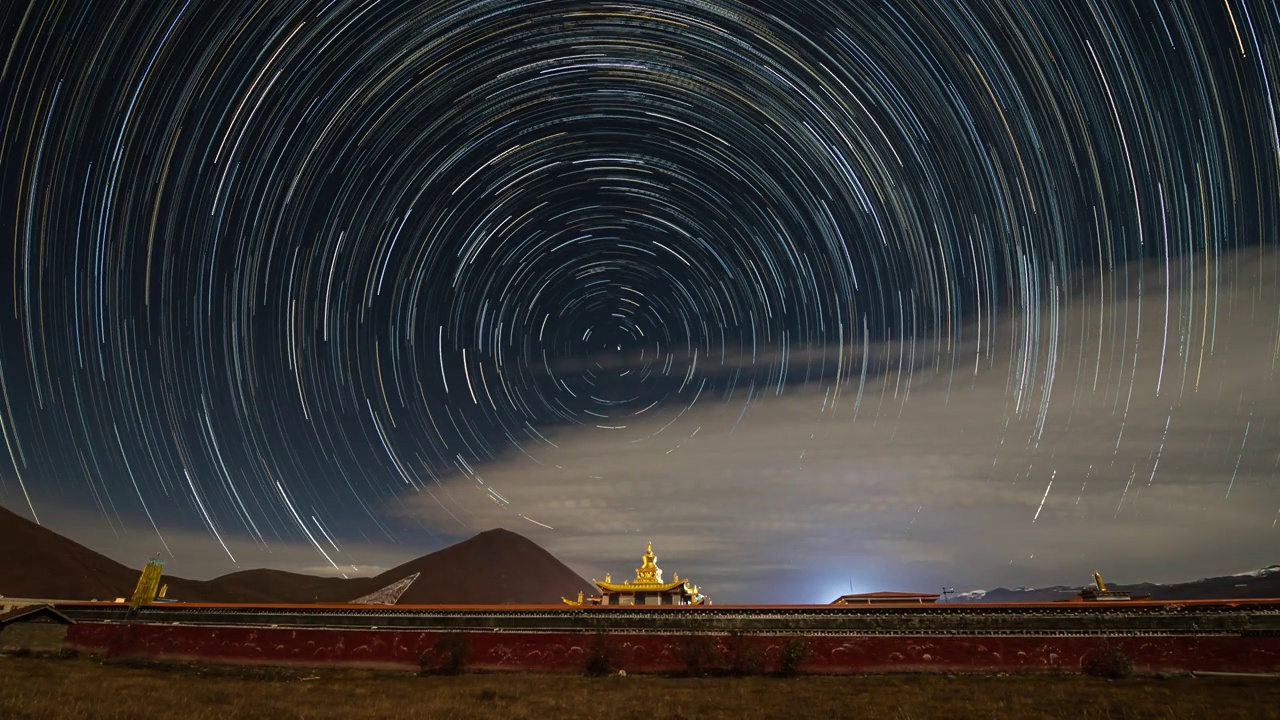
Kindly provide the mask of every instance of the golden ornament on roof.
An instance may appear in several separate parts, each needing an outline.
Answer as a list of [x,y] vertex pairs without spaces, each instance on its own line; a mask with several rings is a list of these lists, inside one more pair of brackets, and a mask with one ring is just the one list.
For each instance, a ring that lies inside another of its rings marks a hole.
[[648,542],[646,552],[642,557],[642,563],[640,567],[636,569],[636,577],[635,581],[638,583],[662,584],[662,571],[656,564],[656,557],[652,550],[652,543]]

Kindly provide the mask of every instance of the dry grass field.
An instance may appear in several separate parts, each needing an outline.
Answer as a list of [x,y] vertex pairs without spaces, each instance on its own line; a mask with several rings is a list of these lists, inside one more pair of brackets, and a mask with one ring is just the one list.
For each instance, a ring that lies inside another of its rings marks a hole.
[[338,670],[276,669],[206,666],[137,666],[78,659],[0,657],[0,719],[41,720],[48,718],[227,720],[235,718],[309,719],[398,718],[549,718],[608,717],[618,720],[668,718],[874,718],[881,720],[949,718],[1068,718],[1072,720],[1140,718],[1178,719],[1280,718],[1280,680],[1226,678],[1135,679],[1110,681],[1080,677],[896,676],[689,679],[635,676],[595,678],[539,675],[421,676]]

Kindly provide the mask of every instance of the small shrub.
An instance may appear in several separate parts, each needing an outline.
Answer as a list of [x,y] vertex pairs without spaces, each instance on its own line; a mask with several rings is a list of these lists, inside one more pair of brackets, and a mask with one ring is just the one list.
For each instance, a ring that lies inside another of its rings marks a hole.
[[809,658],[810,648],[808,640],[804,638],[796,637],[789,640],[783,648],[781,654],[778,675],[785,677],[793,677],[799,674],[799,667]]
[[752,675],[758,675],[764,672],[764,657],[759,648],[749,642],[741,632],[734,631],[725,642],[725,649],[728,655],[729,667],[729,674],[738,677],[748,677]]
[[705,677],[717,669],[718,663],[717,653],[714,641],[710,635],[687,635],[683,639],[681,650],[686,669],[686,675],[690,677]]
[[457,675],[463,671],[470,648],[469,640],[465,634],[458,632],[448,632],[440,635],[430,651],[419,658],[419,664],[421,672],[428,674]]
[[606,635],[598,632],[593,639],[588,655],[584,671],[587,676],[594,677],[601,677],[613,674],[615,670],[614,663],[614,648]]
[[1121,679],[1129,677],[1134,671],[1134,662],[1119,645],[1108,645],[1087,655],[1082,662],[1082,669],[1085,674],[1090,676],[1111,679]]

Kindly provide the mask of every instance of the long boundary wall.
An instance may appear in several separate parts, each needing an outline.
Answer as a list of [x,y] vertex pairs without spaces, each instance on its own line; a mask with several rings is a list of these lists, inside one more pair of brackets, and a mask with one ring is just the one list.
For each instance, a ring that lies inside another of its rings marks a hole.
[[828,674],[890,672],[1079,672],[1090,655],[1118,645],[1141,672],[1280,672],[1280,637],[1271,634],[1165,635],[1120,637],[1031,635],[945,636],[805,634],[733,634],[617,632],[599,633],[492,631],[442,632],[438,630],[271,627],[238,625],[203,625],[81,621],[68,629],[66,646],[111,658],[279,665],[377,667],[408,670],[431,669],[446,664],[450,648],[462,648],[463,666],[468,670],[582,673],[593,658],[606,660],[609,666],[632,673],[682,672],[689,668],[691,658],[710,668],[730,666],[733,657],[757,657],[765,672],[778,669],[786,646],[799,640],[808,650],[799,671]]

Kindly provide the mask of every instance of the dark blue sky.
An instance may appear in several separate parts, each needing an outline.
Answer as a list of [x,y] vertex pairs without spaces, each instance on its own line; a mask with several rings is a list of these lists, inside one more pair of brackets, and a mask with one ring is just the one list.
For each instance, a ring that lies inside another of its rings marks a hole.
[[[1100,2],[545,2],[11,3],[1,12],[0,226],[12,267],[0,277],[9,312],[0,313],[0,503],[132,561],[161,548],[176,572],[203,576],[258,565],[361,573],[499,524],[530,535],[587,574],[626,569],[645,541],[748,601],[772,572],[796,578],[765,593],[776,600],[854,573],[874,585],[1066,581],[1105,559],[1133,572],[1177,577],[1271,560],[1280,438],[1276,433],[1277,261],[1272,250],[1280,185],[1280,8],[1271,0]],[[1165,540],[1168,532],[1213,548],[1202,558]],[[1110,542],[1056,555],[1078,532]]]

